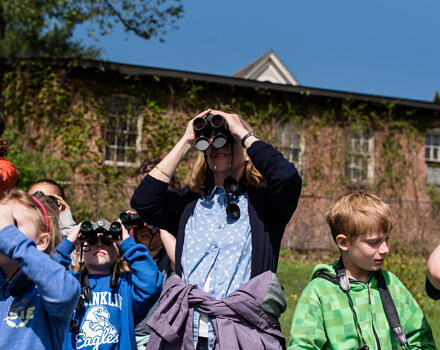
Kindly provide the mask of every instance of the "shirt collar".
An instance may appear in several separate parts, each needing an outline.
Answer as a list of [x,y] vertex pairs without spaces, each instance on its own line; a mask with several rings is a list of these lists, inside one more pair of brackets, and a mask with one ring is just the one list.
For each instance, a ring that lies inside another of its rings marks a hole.
[[212,199],[216,192],[220,194],[224,194],[225,192],[224,188],[223,188],[219,186],[214,186],[214,187],[211,191],[207,196],[209,199]]

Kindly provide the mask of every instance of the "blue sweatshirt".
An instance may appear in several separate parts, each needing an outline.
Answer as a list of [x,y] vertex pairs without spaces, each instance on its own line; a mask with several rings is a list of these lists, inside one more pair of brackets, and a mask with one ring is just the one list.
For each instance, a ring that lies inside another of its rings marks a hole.
[[[22,272],[8,283],[0,270],[0,349],[60,349],[62,344],[67,327],[79,298],[80,288],[78,281],[66,271],[64,267],[51,259],[46,253],[39,251],[36,247],[35,242],[24,235],[15,226],[11,225],[0,230],[0,253],[5,255],[9,258],[18,262]],[[15,296],[10,295],[11,289],[27,277],[35,284],[23,289]]]
[[[77,333],[67,332],[63,345],[63,349],[98,349],[102,350],[117,349],[136,349],[135,330],[136,324],[141,321],[158,298],[161,290],[163,277],[144,245],[138,244],[131,238],[127,238],[119,245],[131,270],[119,276],[117,289],[110,290],[110,274],[88,274],[91,291],[91,303],[85,303],[85,307],[78,313],[79,325]],[[70,265],[70,253],[76,248],[69,240],[64,239],[56,249],[54,258],[66,266]],[[71,273],[78,277],[77,273]]]

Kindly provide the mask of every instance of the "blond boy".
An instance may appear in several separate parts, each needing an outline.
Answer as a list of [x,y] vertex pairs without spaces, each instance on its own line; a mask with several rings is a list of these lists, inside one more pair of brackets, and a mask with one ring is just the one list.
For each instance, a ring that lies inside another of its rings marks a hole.
[[381,273],[389,290],[397,310],[403,330],[410,348],[436,349],[431,330],[421,310],[410,293],[394,274],[380,270],[389,251],[388,242],[392,228],[392,219],[390,207],[373,194],[362,192],[354,192],[343,196],[331,206],[327,214],[327,219],[333,239],[340,250],[340,260],[330,265],[320,264],[315,267],[310,281],[299,298],[292,324],[291,333],[288,349],[351,349],[398,349],[399,345],[391,330],[385,314],[378,288],[377,273]]

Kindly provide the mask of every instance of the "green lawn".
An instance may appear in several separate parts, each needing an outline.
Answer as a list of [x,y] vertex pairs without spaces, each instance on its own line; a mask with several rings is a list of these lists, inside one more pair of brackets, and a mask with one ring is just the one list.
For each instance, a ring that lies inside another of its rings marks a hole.
[[[385,268],[398,276],[415,297],[421,306],[433,330],[435,340],[437,344],[440,344],[440,301],[436,302],[428,298],[424,292],[425,266],[425,259],[418,256],[414,257],[403,254],[388,257]],[[316,260],[316,262],[298,262],[283,258],[279,262],[277,275],[283,287],[287,302],[287,308],[285,312],[281,317],[280,321],[283,332],[288,342],[290,334],[290,329],[291,323],[298,298],[301,292],[308,282],[312,271],[315,264],[319,262],[327,263],[328,261]]]

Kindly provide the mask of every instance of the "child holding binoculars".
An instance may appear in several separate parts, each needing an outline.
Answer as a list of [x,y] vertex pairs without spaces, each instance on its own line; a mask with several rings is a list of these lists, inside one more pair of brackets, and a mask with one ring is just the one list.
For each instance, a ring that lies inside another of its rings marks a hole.
[[[67,267],[70,263],[70,253],[75,249],[75,245],[79,242],[81,247],[77,266],[80,271],[72,273],[79,279],[81,286],[81,297],[63,344],[63,349],[136,349],[135,325],[143,319],[160,294],[163,278],[145,246],[141,244],[137,244],[129,235],[125,227],[118,222],[109,223],[103,220],[92,223],[87,221],[77,225],[56,249],[57,253],[54,258]],[[123,268],[122,255],[129,268]]]
[[12,190],[0,202],[0,345],[0,349],[60,349],[74,309],[80,294],[80,287],[77,280],[48,255],[61,239],[58,223],[58,210],[46,195],[32,196],[20,190]]

